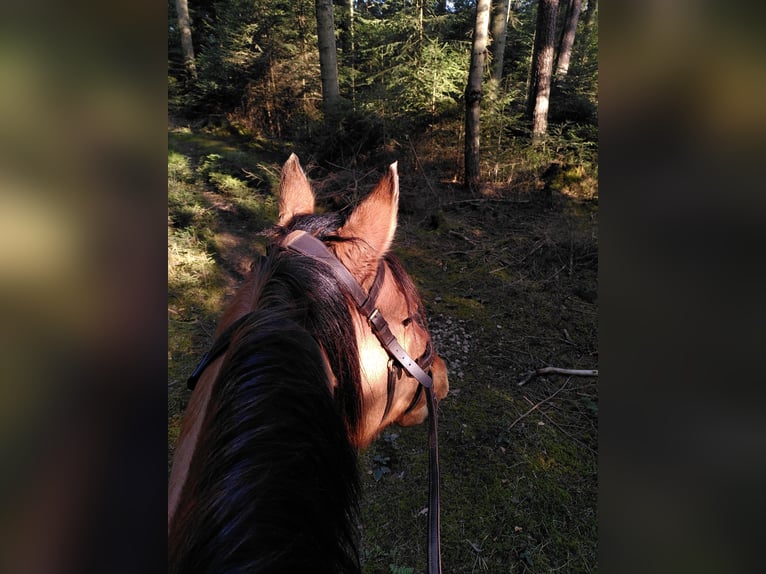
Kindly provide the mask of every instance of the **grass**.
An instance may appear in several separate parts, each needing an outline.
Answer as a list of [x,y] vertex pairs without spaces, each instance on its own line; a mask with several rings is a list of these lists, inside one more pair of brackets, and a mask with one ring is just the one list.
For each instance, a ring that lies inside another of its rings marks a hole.
[[[597,190],[593,190],[593,170],[572,156],[548,186],[557,190],[551,201],[533,184],[494,190],[494,195],[473,198],[440,176],[447,154],[435,146],[430,153],[420,151],[419,163],[404,153],[400,159],[400,221],[394,248],[421,291],[437,349],[450,367],[451,394],[440,405],[440,431],[443,569],[445,574],[475,572],[596,572],[598,525],[596,520],[598,395],[596,379],[535,378],[522,388],[516,385],[526,371],[546,365],[574,368],[598,367],[597,239]],[[249,253],[262,252],[264,243],[258,232],[276,221],[276,174],[289,153],[262,142],[250,143],[212,133],[185,129],[169,133],[169,202],[168,235],[169,325],[168,460],[189,395],[184,382],[208,344],[225,302],[240,280]],[[359,459],[362,482],[362,557],[365,574],[405,573],[425,570],[428,442],[426,425],[405,429],[390,427]],[[335,197],[335,179],[324,185],[325,197]],[[534,171],[520,154],[517,173]],[[533,406],[552,395],[566,385],[555,397],[527,414]],[[367,177],[356,196],[375,181]],[[580,184],[587,192],[571,192]],[[433,192],[423,182],[428,176]]]

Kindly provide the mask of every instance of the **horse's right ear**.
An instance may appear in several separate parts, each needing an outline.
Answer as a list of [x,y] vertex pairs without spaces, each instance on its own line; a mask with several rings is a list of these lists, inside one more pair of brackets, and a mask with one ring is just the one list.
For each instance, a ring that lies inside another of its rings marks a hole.
[[282,168],[279,193],[279,225],[284,226],[296,215],[314,214],[315,198],[305,174],[301,167],[297,156],[293,152]]
[[398,168],[396,162],[389,166],[388,170],[368,196],[361,201],[349,216],[345,223],[338,231],[339,237],[358,241],[342,242],[335,246],[335,252],[360,283],[367,278],[374,276],[378,268],[379,261],[388,250],[394,237],[397,225],[399,191]]

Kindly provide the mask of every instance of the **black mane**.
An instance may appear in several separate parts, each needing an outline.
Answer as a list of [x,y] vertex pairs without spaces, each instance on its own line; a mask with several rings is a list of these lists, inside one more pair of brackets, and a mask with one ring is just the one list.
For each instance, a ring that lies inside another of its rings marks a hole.
[[[358,431],[361,410],[360,365],[353,324],[346,300],[328,266],[275,246],[254,265],[257,305],[233,336],[214,387],[169,537],[169,573],[309,572],[360,572],[356,527],[359,487],[356,452],[350,440]],[[300,216],[291,225],[330,239],[342,221],[337,216]],[[323,350],[337,381],[335,392],[331,392],[322,357]]]

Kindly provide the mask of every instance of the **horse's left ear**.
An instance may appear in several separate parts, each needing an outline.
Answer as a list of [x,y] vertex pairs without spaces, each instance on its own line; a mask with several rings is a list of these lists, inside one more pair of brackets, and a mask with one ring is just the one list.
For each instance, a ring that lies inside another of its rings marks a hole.
[[338,233],[342,237],[359,240],[348,244],[338,243],[338,250],[354,249],[355,253],[349,253],[347,260],[354,261],[358,276],[362,278],[369,273],[374,273],[377,268],[377,262],[388,250],[393,240],[397,224],[399,189],[397,162],[394,162],[369,195],[356,207]]
[[297,156],[293,152],[284,165],[281,174],[279,196],[279,225],[284,226],[294,215],[314,214],[315,198],[305,174],[301,167]]

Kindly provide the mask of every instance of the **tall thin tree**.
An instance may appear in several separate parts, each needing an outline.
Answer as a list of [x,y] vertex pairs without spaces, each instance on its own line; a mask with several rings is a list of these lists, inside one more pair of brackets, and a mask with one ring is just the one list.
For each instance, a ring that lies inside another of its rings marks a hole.
[[320,71],[322,86],[323,107],[326,114],[335,108],[340,100],[340,95],[338,75],[337,56],[335,37],[335,29],[332,0],[315,0],[316,10],[318,44],[320,64]]
[[482,79],[488,39],[490,7],[490,0],[477,0],[469,76],[465,93],[465,103],[466,107],[465,118],[465,184],[473,191],[479,190],[480,182],[480,104],[483,96]]
[[356,57],[355,34],[355,15],[354,0],[343,0],[341,7],[340,35],[342,59],[341,63],[343,67],[347,68],[349,72],[351,93],[351,99],[355,110],[356,108]]
[[197,75],[191,30],[190,18],[187,0],[175,0],[177,16],[181,37],[181,43],[184,61],[184,65],[187,75],[191,79],[196,79]]
[[597,9],[597,0],[588,0],[583,19],[586,28],[590,28],[593,23]]
[[418,37],[419,41],[418,45],[418,49],[422,51],[423,47],[424,20],[424,13],[423,4],[424,0],[417,0],[418,20]]
[[569,6],[567,13],[555,68],[555,78],[559,80],[563,79],[567,74],[570,63],[578,21],[580,16],[582,5],[582,0],[572,0]]
[[539,142],[547,131],[547,119],[549,107],[551,82],[553,68],[557,13],[559,5],[559,0],[539,0],[530,82],[530,87],[527,102],[527,115],[532,121],[532,138],[533,144]]
[[498,84],[502,79],[504,63],[504,56],[506,41],[507,27],[510,11],[509,0],[494,0],[492,8],[491,33],[492,41],[490,46],[493,58],[493,69],[492,78]]

